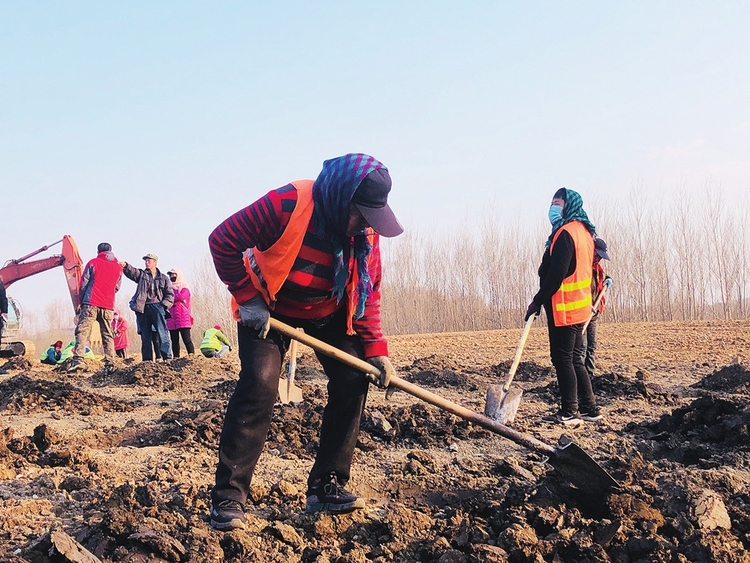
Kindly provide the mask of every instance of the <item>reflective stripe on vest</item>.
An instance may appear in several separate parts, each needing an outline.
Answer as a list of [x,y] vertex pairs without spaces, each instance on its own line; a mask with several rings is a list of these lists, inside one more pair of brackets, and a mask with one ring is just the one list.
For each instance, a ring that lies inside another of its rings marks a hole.
[[567,326],[586,322],[591,314],[592,296],[591,290],[594,247],[593,238],[586,227],[580,221],[573,221],[560,228],[554,237],[550,247],[550,253],[552,252],[555,242],[563,230],[569,233],[574,243],[576,262],[576,269],[571,275],[565,278],[557,292],[552,296],[553,316],[555,326]]

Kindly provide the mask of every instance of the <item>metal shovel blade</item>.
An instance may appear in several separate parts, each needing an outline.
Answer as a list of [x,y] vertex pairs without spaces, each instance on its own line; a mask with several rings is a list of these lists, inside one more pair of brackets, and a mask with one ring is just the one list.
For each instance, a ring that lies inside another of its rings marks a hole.
[[536,315],[531,315],[526,322],[510,369],[503,385],[495,384],[489,386],[486,396],[485,409],[484,413],[488,417],[497,421],[502,424],[511,424],[514,420],[520,404],[523,393],[523,390],[519,388],[511,389],[510,387],[520,362],[523,349]]
[[289,385],[286,378],[280,378],[278,387],[279,399],[282,404],[299,403],[303,401],[302,389],[295,384]]
[[565,436],[560,438],[560,443],[567,441],[564,445],[557,445],[554,454],[549,456],[548,462],[572,484],[585,493],[593,496],[606,494],[608,491],[620,489],[620,485],[609,473],[574,442],[568,441]]
[[278,390],[280,402],[283,404],[298,403],[302,401],[302,390],[294,382],[296,371],[298,347],[298,340],[292,340],[290,344],[288,365],[285,377],[280,379]]
[[499,384],[493,384],[488,387],[486,396],[485,409],[484,414],[502,424],[511,424],[515,419],[523,394],[523,390],[519,388],[515,388],[511,389],[507,392],[503,390],[504,386]]

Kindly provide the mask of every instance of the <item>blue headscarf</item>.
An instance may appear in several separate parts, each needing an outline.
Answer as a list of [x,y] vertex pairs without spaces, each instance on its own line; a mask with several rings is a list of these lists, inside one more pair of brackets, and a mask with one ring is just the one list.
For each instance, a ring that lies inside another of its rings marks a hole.
[[[344,295],[349,266],[344,264],[343,255],[344,244],[348,242],[346,234],[350,215],[351,201],[355,191],[365,177],[375,170],[386,167],[376,159],[368,155],[360,153],[352,153],[325,161],[322,170],[313,185],[314,217],[317,230],[316,234],[333,245],[334,288],[332,294],[340,301]],[[372,248],[364,234],[359,234],[354,237],[354,253],[358,270],[358,301],[355,308],[354,319],[362,318],[364,312],[365,304],[373,289],[372,283],[367,266],[367,258]]]
[[[583,201],[581,196],[576,191],[562,187],[558,192],[563,192],[561,199],[565,202],[562,212],[562,218],[553,224],[551,233],[544,246],[549,247],[557,231],[564,225],[573,221],[580,221],[594,237],[596,230],[594,225],[589,219],[583,208]],[[555,197],[558,197],[556,192]]]

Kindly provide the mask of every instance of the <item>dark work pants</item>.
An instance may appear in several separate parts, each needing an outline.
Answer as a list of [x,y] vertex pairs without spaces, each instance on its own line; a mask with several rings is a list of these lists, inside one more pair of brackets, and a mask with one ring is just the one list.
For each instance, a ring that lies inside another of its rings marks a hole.
[[584,340],[584,364],[587,372],[592,379],[595,375],[595,370],[596,366],[595,361],[597,327],[598,315],[594,315],[588,325]]
[[173,357],[176,358],[180,357],[180,337],[181,337],[188,354],[194,354],[194,346],[191,337],[191,329],[189,327],[171,330],[170,331]]
[[547,308],[548,327],[551,361],[555,368],[561,396],[562,410],[568,414],[576,413],[579,409],[586,411],[595,406],[596,402],[592,388],[591,381],[584,365],[584,350],[582,330],[583,324],[556,327],[551,313]]
[[142,345],[141,344],[142,361],[149,361],[153,359],[152,352],[152,339],[153,331],[157,333],[159,340],[159,351],[162,359],[171,359],[171,354],[169,332],[166,328],[166,318],[164,306],[160,303],[147,303],[144,308],[144,313],[140,313],[136,312],[137,321],[140,328]]
[[[238,344],[241,368],[237,385],[229,401],[221,434],[215,486],[212,491],[212,502],[216,503],[228,499],[245,503],[254,471],[266,439],[277,394],[282,361],[290,340],[271,329],[266,339],[260,341],[254,331],[238,323]],[[336,473],[339,484],[344,485],[349,479],[352,459],[369,385],[363,373],[324,355],[316,354],[328,378],[328,401],[324,411],[320,434],[320,446],[308,479],[308,487],[313,486],[332,471]],[[283,322],[302,329],[308,334],[357,357],[364,358],[364,352],[359,336],[347,336],[344,309],[321,329],[310,321],[274,316]]]

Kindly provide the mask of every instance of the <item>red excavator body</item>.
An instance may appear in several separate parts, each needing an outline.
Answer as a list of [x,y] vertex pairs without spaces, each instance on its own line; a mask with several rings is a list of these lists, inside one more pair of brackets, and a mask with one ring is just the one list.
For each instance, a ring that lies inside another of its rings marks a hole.
[[[18,259],[9,260],[0,270],[0,277],[6,289],[15,282],[59,266],[63,267],[64,272],[74,310],[77,314],[80,307],[80,284],[83,272],[83,265],[75,242],[70,235],[64,235],[62,239],[54,243],[42,247]],[[9,298],[9,320],[8,325],[2,335],[2,342],[0,346],[0,357],[29,356],[34,354],[34,347],[32,342],[14,340],[21,325],[21,310],[16,302]],[[35,260],[26,261],[30,258],[48,250],[48,249],[62,242],[62,253]]]

